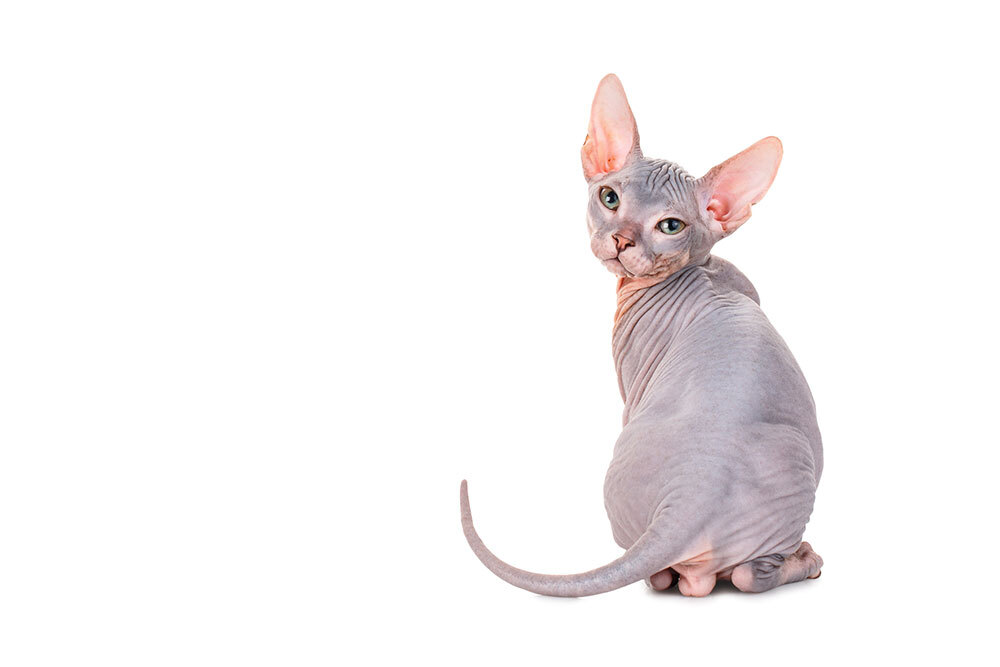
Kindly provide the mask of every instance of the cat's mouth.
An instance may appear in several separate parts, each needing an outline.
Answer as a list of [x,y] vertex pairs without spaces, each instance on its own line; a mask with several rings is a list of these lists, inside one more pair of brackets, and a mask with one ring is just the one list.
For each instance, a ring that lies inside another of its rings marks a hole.
[[610,258],[601,260],[605,267],[614,274],[623,277],[634,278],[636,275],[627,269],[618,258]]

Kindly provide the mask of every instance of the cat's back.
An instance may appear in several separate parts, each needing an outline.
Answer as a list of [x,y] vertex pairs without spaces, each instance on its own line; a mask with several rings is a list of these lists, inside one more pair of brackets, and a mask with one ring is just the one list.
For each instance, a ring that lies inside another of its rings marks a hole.
[[614,351],[625,408],[625,423],[651,412],[654,419],[703,419],[710,413],[715,423],[726,422],[733,427],[761,422],[784,424],[803,429],[811,441],[816,433],[814,406],[809,388],[792,352],[760,308],[758,293],[748,278],[730,262],[711,255],[705,263],[689,267],[662,284],[649,288],[629,307],[615,329]]
[[[804,375],[789,347],[760,308],[758,294],[749,279],[732,264],[720,258],[713,257],[699,269],[701,279],[709,284],[710,302],[677,339],[673,353],[665,358],[662,377],[651,404],[665,416],[672,414],[675,423],[686,421],[685,417],[696,417],[700,424],[709,412],[715,427],[723,431],[767,429],[782,439],[808,444],[817,480],[822,469],[822,444],[812,395]],[[684,399],[679,402],[674,399],[681,386]]]
[[713,256],[708,262],[696,269],[702,307],[675,338],[662,367],[664,384],[675,389],[679,383],[713,405],[724,395],[734,418],[748,423],[760,421],[810,427],[815,421],[812,397],[804,376],[789,347],[760,307],[758,293],[748,278],[730,262]]

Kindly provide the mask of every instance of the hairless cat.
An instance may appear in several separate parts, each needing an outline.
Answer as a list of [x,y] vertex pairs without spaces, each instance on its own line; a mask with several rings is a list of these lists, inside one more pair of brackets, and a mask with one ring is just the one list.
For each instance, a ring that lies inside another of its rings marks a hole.
[[498,559],[484,544],[473,527],[466,482],[461,482],[461,517],[466,538],[478,558],[502,580],[538,594],[573,597],[599,594],[645,579],[653,589],[664,590],[677,583],[682,595],[705,596],[719,579],[729,579],[740,591],[761,592],[782,584],[818,577],[823,561],[802,538],[822,470],[822,445],[810,389],[790,351],[763,313],[754,286],[734,265],[710,254],[713,245],[743,224],[771,185],[783,154],[779,139],[767,137],[696,179],[672,162],[643,157],[635,121],[618,77],[608,74],[597,88],[581,160],[590,191],[587,218],[593,254],[619,278],[613,337],[613,353],[624,403],[623,425],[605,481],[605,502],[615,541],[627,551],[616,561],[583,574],[547,575],[522,571]]

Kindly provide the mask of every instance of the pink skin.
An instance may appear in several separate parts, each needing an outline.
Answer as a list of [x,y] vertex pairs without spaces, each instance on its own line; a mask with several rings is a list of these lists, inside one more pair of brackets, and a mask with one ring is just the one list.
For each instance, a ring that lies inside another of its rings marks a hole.
[[587,222],[593,254],[619,279],[612,347],[624,404],[623,425],[605,481],[605,503],[615,541],[627,551],[617,560],[588,572],[570,575],[543,575],[514,568],[490,553],[473,526],[466,483],[462,483],[460,498],[464,533],[474,552],[491,571],[507,582],[536,593],[559,596],[590,596],[645,579],[654,590],[667,590],[675,584],[682,595],[699,597],[710,593],[719,579],[730,579],[741,592],[762,592],[781,585],[819,576],[822,560],[802,538],[822,471],[822,445],[810,390],[790,351],[759,308],[759,299],[751,282],[731,264],[710,254],[714,244],[743,225],[772,183],[783,155],[780,140],[768,136],[696,179],[672,162],[644,158],[635,121],[619,80],[610,74],[598,85],[581,159],[589,190]]

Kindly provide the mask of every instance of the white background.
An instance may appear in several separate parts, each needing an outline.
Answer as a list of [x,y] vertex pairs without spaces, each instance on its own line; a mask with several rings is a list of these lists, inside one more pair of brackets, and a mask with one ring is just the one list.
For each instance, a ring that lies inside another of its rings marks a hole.
[[[0,18],[0,656],[2,664],[603,664],[801,664],[917,660],[982,662],[993,654],[997,566],[997,128],[995,18],[982,4],[629,3],[400,5],[267,3],[35,3],[4,3]],[[826,561],[823,578],[750,597],[722,584],[705,600],[653,594],[639,584],[595,598],[563,600],[534,596],[499,581],[476,561],[460,532],[457,486],[468,477],[477,527],[499,556],[529,570],[569,573],[600,565],[618,556],[604,512],[601,483],[620,424],[621,405],[609,349],[615,281],[590,254],[584,224],[586,190],[578,159],[594,88],[607,71],[622,77],[648,155],[675,160],[697,175],[767,134],[782,138],[786,156],[774,186],[746,225],[716,248],[749,276],[813,386],[828,462],[807,537]]]

